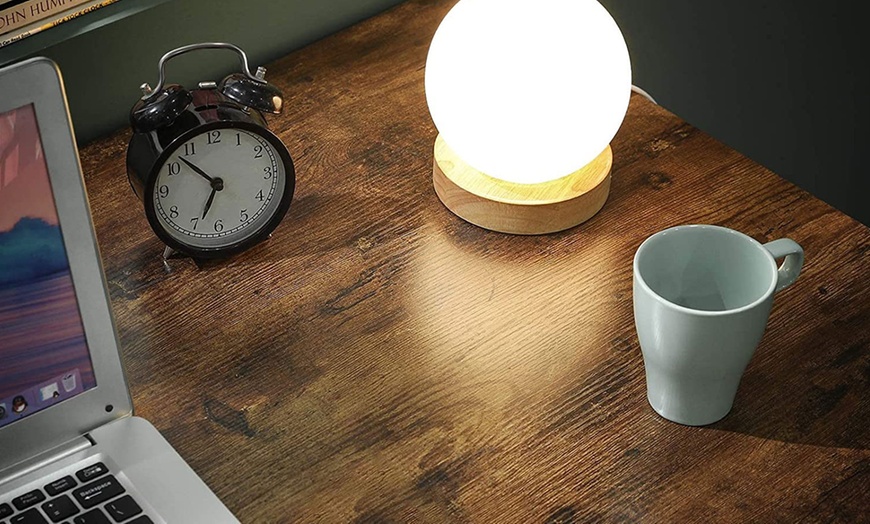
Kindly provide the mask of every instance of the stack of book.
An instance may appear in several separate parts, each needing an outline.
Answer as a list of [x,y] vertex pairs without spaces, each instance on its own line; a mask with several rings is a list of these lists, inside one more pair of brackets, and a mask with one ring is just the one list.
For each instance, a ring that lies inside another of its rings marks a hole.
[[118,0],[0,0],[0,48],[11,44],[36,33],[46,30],[112,3]]

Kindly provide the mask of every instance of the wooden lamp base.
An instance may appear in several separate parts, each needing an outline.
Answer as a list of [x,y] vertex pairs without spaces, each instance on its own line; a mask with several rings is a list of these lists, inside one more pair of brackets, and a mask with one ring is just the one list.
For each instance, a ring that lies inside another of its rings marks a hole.
[[596,214],[603,206],[609,194],[612,163],[612,152],[609,146],[591,162],[577,171],[557,180],[532,184],[520,184],[496,179],[476,170],[460,159],[438,134],[434,149],[433,182],[436,193],[444,205],[452,212],[464,220],[486,229],[506,233],[527,235],[546,234],[564,230],[582,223]]

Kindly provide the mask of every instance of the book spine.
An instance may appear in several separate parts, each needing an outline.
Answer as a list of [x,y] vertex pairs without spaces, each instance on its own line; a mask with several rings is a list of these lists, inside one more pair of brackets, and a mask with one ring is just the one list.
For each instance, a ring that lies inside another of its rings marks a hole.
[[19,29],[0,38],[0,48],[10,45],[27,37],[69,21],[113,3],[119,0],[91,0],[83,3],[77,8],[61,12],[49,19],[34,23]]
[[24,0],[11,2],[0,6],[0,35],[5,34],[22,27],[32,24],[56,14],[70,9],[78,5],[85,3],[89,0]]

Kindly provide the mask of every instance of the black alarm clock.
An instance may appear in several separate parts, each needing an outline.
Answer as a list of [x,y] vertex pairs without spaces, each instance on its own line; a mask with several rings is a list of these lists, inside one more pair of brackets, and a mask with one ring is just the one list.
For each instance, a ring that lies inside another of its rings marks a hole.
[[[261,67],[253,74],[249,71],[246,54],[235,45],[224,43],[200,43],[174,49],[159,59],[159,82],[153,90],[147,83],[141,86],[143,95],[132,108],[130,118],[133,133],[127,149],[127,175],[133,190],[143,203],[146,216],[156,235],[170,248],[196,258],[215,258],[228,256],[249,248],[268,237],[286,215],[295,190],[295,169],[287,148],[268,128],[263,113],[280,113],[284,102],[280,90],[265,82],[265,69]],[[196,89],[188,90],[177,84],[165,85],[165,62],[176,56],[199,49],[230,49],[238,54],[243,71],[228,76],[219,83],[202,81]]]

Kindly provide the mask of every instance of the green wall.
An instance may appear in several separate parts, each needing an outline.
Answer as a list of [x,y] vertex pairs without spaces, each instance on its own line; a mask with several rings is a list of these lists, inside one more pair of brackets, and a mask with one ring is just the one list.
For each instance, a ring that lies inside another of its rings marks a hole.
[[[63,75],[73,121],[79,145],[128,125],[128,111],[141,94],[138,87],[144,82],[157,84],[157,62],[165,52],[186,44],[209,41],[225,41],[239,46],[247,53],[252,69],[280,57],[297,48],[398,4],[399,0],[249,0],[231,2],[224,0],[171,0],[30,54],[28,56],[46,56],[58,63]],[[167,81],[192,86],[203,80],[220,80],[225,74],[238,70],[237,56],[229,51],[208,50],[195,52],[173,59],[167,67]],[[140,0],[121,0],[117,6]]]
[[618,23],[626,39],[632,59],[633,81],[651,94],[663,106],[708,133],[865,224],[870,226],[870,177],[862,160],[866,145],[861,137],[868,114],[868,97],[864,94],[867,57],[863,42],[866,19],[861,10],[862,3],[851,0],[833,0],[826,2],[796,2],[789,0],[729,0],[725,2],[686,0],[600,0]]

